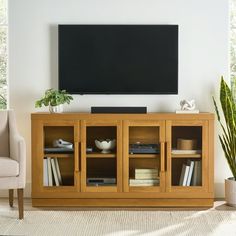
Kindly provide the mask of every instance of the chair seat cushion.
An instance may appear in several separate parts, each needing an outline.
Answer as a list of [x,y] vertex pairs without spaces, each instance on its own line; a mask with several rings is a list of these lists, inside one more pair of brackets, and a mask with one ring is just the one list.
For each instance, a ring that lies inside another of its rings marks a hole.
[[0,178],[3,177],[7,177],[18,176],[19,174],[19,163],[16,161],[8,157],[0,157]]

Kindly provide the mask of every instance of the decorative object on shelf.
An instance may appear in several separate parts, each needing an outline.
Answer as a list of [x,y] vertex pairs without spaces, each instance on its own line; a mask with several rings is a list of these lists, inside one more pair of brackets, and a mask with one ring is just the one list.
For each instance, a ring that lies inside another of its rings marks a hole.
[[222,75],[221,79],[220,90],[220,102],[224,117],[224,121],[222,121],[219,112],[215,99],[213,98],[214,105],[218,120],[222,128],[222,133],[219,137],[223,150],[233,176],[225,180],[225,195],[226,201],[228,205],[236,207],[236,154],[235,156],[236,150],[236,144],[235,146],[236,140],[236,106],[232,91],[224,80]]
[[91,147],[87,147],[86,149],[86,153],[92,153],[93,152],[93,148]]
[[180,103],[181,108],[180,110],[176,110],[176,113],[199,113],[199,109],[198,111],[196,108],[195,100],[191,99],[193,100],[181,100]]
[[116,144],[116,139],[110,140],[112,139],[106,139],[104,140],[95,140],[95,144],[98,149],[102,150],[101,153],[106,154],[106,153],[110,153],[113,148],[115,148]]
[[73,144],[71,142],[65,141],[61,139],[56,139],[58,140],[54,140],[53,143],[53,147],[57,147],[64,148],[73,149]]
[[111,186],[116,185],[116,178],[106,178],[95,177],[91,178],[87,178],[87,185],[94,186]]
[[129,153],[132,154],[159,154],[160,152],[160,148],[158,144],[142,144],[139,142],[138,142],[134,144],[130,144],[129,147]]
[[180,102],[181,110],[194,110],[196,106],[195,104],[195,100],[188,100],[190,101],[186,100],[181,100]]
[[47,147],[45,148],[44,149],[44,153],[47,154],[71,154],[75,151],[74,150],[73,148],[54,147]]
[[177,141],[177,150],[196,150],[197,148],[197,140],[195,139],[188,139],[178,138]]
[[44,106],[49,106],[49,109],[50,113],[62,113],[63,111],[63,104],[68,103],[66,104],[70,104],[70,101],[74,98],[70,95],[64,90],[61,90],[50,89],[46,90],[44,95],[41,99],[36,101],[35,104],[35,108]]

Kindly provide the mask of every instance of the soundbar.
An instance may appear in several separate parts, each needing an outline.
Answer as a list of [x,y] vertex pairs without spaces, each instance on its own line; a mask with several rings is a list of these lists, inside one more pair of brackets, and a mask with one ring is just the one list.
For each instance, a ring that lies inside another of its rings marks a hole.
[[91,107],[91,113],[103,113],[120,114],[143,114],[147,113],[147,107]]

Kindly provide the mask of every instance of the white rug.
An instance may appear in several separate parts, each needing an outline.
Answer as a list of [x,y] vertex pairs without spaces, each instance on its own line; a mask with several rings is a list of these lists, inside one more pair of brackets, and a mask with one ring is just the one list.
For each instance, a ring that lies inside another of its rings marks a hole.
[[136,210],[107,210],[61,211],[49,211],[25,211],[25,220],[18,220],[18,211],[0,211],[0,235],[18,235],[41,236],[66,235],[71,236],[75,235],[82,236],[111,236],[115,235],[120,236],[137,236],[144,235],[151,236],[162,235],[164,236],[169,235],[173,236],[186,235],[192,236],[203,235],[236,236],[236,211],[223,211],[217,210],[195,211],[180,211]]

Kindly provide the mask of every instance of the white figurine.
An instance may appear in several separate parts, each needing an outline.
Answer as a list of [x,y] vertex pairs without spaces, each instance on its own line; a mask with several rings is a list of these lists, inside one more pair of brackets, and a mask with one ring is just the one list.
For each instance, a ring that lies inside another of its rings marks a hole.
[[181,110],[186,110],[190,111],[195,110],[196,105],[195,104],[195,100],[189,100],[191,101],[185,100],[181,100],[183,101],[180,101]]
[[56,139],[58,140],[53,140],[53,147],[57,147],[64,148],[73,149],[73,144],[69,142],[65,141],[61,139]]

